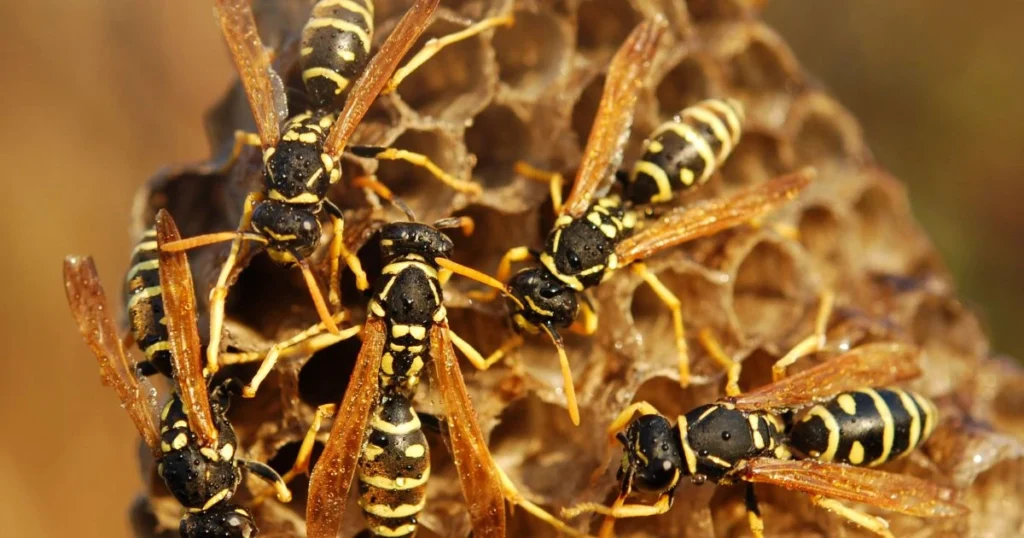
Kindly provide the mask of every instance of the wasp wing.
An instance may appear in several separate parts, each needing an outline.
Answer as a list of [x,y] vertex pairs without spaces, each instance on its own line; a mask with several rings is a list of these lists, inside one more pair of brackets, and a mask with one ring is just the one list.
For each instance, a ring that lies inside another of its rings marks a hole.
[[749,482],[770,484],[827,498],[867,504],[888,510],[917,517],[951,517],[964,516],[968,513],[965,507],[953,501],[953,492],[934,483],[911,476],[886,472],[867,468],[808,460],[780,460],[772,458],[754,458],[746,461],[743,467],[739,469],[739,477]]
[[215,0],[215,10],[221,29],[250,105],[262,145],[264,149],[275,146],[280,138],[280,124],[287,115],[286,99],[283,84],[271,66],[270,57],[259,36],[249,0]]
[[500,538],[505,536],[505,510],[501,479],[476,419],[475,412],[465,386],[458,361],[448,336],[449,328],[447,322],[434,323],[430,333],[433,371],[444,406],[452,456],[457,468],[463,492],[473,525],[473,535],[482,538]]
[[379,387],[378,378],[386,337],[386,331],[383,319],[372,317],[366,321],[362,335],[363,341],[357,361],[344,396],[334,420],[329,439],[311,475],[306,512],[308,538],[336,538],[340,530],[349,492],[362,448],[370,415],[378,402]]
[[813,367],[795,374],[776,382],[728,399],[740,409],[749,410],[780,408],[794,408],[831,398],[840,393],[868,387],[888,386],[914,378],[921,374],[917,363],[918,349],[912,345],[897,343],[873,343],[860,346],[851,351]]
[[108,302],[92,257],[67,256],[64,261],[63,269],[65,286],[68,303],[81,335],[92,351],[99,363],[102,382],[113,389],[131,418],[143,440],[156,458],[161,454],[155,406],[150,401],[147,394],[148,390],[140,384],[136,374],[137,364],[123,349],[118,331],[111,319]]
[[797,173],[781,176],[741,191],[733,195],[700,202],[687,207],[681,207],[669,213],[618,244],[614,250],[619,262],[623,266],[671,247],[734,227],[771,212],[796,196],[808,186],[813,176],[812,169],[806,169]]
[[372,104],[394,73],[400,61],[428,26],[432,15],[439,4],[439,0],[417,0],[405,14],[374,56],[350,90],[343,109],[332,127],[324,144],[324,153],[331,156],[336,160],[340,157],[348,141]]
[[665,19],[660,16],[637,26],[613,57],[595,118],[572,189],[561,210],[561,214],[579,218],[589,206],[596,191],[619,165],[622,157],[622,147],[628,138],[633,121],[639,90],[644,82],[657,49],[657,45],[666,27]]
[[[190,429],[198,436],[201,446],[213,446],[218,435],[210,407],[208,389],[203,371],[200,339],[197,326],[197,312],[192,278],[186,252],[169,252],[159,249],[159,274],[174,375],[178,394],[181,399],[188,418]],[[162,209],[156,214],[155,225],[158,246],[182,239],[177,227],[167,210]]]

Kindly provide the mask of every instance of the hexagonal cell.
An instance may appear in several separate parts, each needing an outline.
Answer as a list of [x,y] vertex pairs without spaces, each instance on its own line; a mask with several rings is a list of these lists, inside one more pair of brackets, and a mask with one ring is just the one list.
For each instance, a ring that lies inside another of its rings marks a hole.
[[[490,79],[495,69],[487,53],[489,48],[481,36],[475,36],[446,47],[408,76],[398,88],[397,93],[406,103],[421,115],[459,122],[471,118],[491,97]],[[414,55],[428,39],[442,36],[465,29],[458,25],[438,19],[411,50]]]
[[785,93],[796,81],[796,69],[791,54],[781,43],[765,41],[765,36],[755,34],[744,50],[730,60],[728,66],[729,78],[734,86],[756,94]]
[[796,157],[800,164],[812,164],[862,157],[865,151],[860,127],[848,112],[833,100],[823,95],[816,94],[795,103],[792,116],[787,122],[787,129],[793,133],[793,144]]
[[518,93],[528,97],[535,97],[562,76],[571,56],[570,36],[566,27],[555,15],[544,9],[538,12],[520,11],[515,13],[516,20],[513,27],[496,29],[493,40],[493,44],[499,68],[500,79]]
[[[281,312],[288,310],[294,313],[289,321],[303,326],[302,318],[306,320],[305,326],[314,322],[315,316],[308,290],[298,269],[278,264],[262,253],[254,256],[240,273],[236,282],[229,290],[226,307],[226,317],[243,324],[264,335],[273,335],[280,329],[283,321]],[[311,316],[307,318],[298,316]]]
[[301,368],[298,379],[298,388],[301,401],[312,407],[330,403],[337,403],[341,401],[354,368],[361,344],[359,338],[351,338],[314,353],[310,358]]
[[[413,210],[418,219],[423,222],[431,222],[448,215],[451,211],[451,204],[457,193],[424,168],[404,161],[381,161],[377,173],[378,179],[386,185]],[[464,146],[441,131],[407,130],[389,146],[396,148],[422,154],[431,159],[439,168],[455,178],[464,180],[465,159]]]
[[496,189],[506,186],[515,178],[514,167],[516,160],[530,160],[530,151],[533,146],[533,136],[525,123],[510,108],[493,104],[473,119],[473,125],[466,131],[465,138],[466,150],[476,156],[476,165],[473,171],[474,178],[487,190]]
[[793,254],[774,241],[762,240],[749,250],[737,270],[734,278],[733,305],[744,334],[755,341],[778,336],[788,331],[804,310],[803,293],[808,285],[807,278]]
[[572,113],[571,124],[578,143],[581,148],[585,145],[597,113],[606,77],[602,75],[593,79],[585,88],[576,101]]
[[601,50],[614,50],[623,42],[635,26],[640,22],[641,18],[627,0],[590,0],[582,3],[577,13],[577,46],[581,53],[585,53]]
[[704,23],[738,19],[743,15],[747,8],[745,3],[741,0],[687,0],[686,5],[692,20],[697,23]]
[[941,353],[953,358],[957,357],[969,360],[987,353],[987,346],[979,344],[979,338],[983,332],[976,318],[957,301],[942,296],[928,296],[918,306],[911,324],[913,338],[916,343],[927,348],[932,353]]
[[908,232],[904,214],[905,206],[902,200],[897,200],[892,188],[882,183],[875,183],[864,190],[853,205],[854,213],[859,222],[857,228],[862,249],[865,253],[863,262],[872,269],[880,272],[901,273],[915,255],[907,250]]
[[658,84],[655,91],[657,99],[660,116],[666,120],[679,114],[684,108],[693,104],[714,94],[713,88],[714,84],[708,74],[709,65],[703,60],[695,56],[687,56],[671,69]]
[[798,226],[801,244],[817,258],[824,260],[831,259],[839,252],[841,231],[838,218],[832,210],[823,205],[814,205],[803,209],[798,222]]
[[725,184],[735,187],[760,183],[784,173],[793,169],[788,164],[791,160],[786,143],[776,136],[762,131],[748,130],[742,133],[740,142],[720,169]]

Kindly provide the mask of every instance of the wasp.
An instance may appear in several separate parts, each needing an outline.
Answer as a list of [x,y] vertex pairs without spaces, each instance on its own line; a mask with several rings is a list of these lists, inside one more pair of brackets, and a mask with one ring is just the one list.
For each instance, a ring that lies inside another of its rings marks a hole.
[[163,295],[159,272],[159,254],[157,245],[155,228],[146,229],[133,249],[130,258],[130,267],[125,277],[126,301],[125,305],[129,320],[130,331],[124,343],[134,341],[147,359],[139,364],[139,372],[146,376],[159,373],[167,377],[173,376],[169,337],[165,319]]
[[[752,391],[730,395],[712,404],[700,406],[678,417],[675,426],[646,401],[631,404],[611,424],[608,435],[623,444],[625,452],[619,472],[620,492],[612,507],[584,503],[567,511],[569,516],[592,510],[609,516],[599,535],[611,536],[613,518],[650,516],[667,512],[676,488],[687,475],[694,484],[712,483],[726,485],[745,481],[747,517],[754,536],[764,537],[764,527],[752,484],[765,483],[810,494],[812,502],[878,535],[891,537],[887,521],[843,505],[841,499],[918,517],[954,517],[966,514],[966,508],[952,501],[952,492],[926,480],[870,469],[906,455],[925,442],[940,420],[935,405],[922,395],[892,386],[920,374],[915,359],[918,353],[914,346],[884,342],[862,345],[831,360]],[[625,503],[633,491],[656,493],[659,499],[652,505]]]
[[[516,331],[547,334],[557,348],[570,417],[576,425],[580,421],[572,376],[558,329],[565,328],[584,334],[593,334],[597,328],[597,315],[585,292],[627,265],[648,284],[671,310],[679,356],[680,383],[689,384],[689,362],[680,300],[640,261],[668,248],[754,220],[781,206],[807,187],[814,172],[810,169],[771,180],[728,197],[711,200],[670,211],[654,222],[643,222],[642,215],[616,195],[594,198],[608,172],[619,165],[615,162],[632,122],[637,93],[666,25],[661,17],[637,26],[613,57],[595,120],[569,197],[562,203],[560,175],[541,172],[520,162],[519,173],[550,181],[553,204],[558,216],[541,252],[525,247],[512,248],[502,257],[495,279],[507,283],[489,292],[472,294],[474,298],[487,300],[504,293]],[[537,259],[541,266],[528,267],[512,275],[510,264]],[[488,366],[507,352],[507,345],[485,360]]]
[[[170,348],[170,359],[176,390],[159,414],[149,396],[150,386],[139,378],[139,364],[125,351],[111,317],[105,293],[92,257],[68,256],[64,262],[64,279],[68,302],[80,332],[99,362],[102,381],[115,391],[157,463],[157,471],[172,494],[185,509],[179,531],[185,538],[215,536],[246,538],[259,532],[250,511],[229,501],[241,482],[243,469],[273,484],[281,501],[290,502],[291,494],[279,475],[267,465],[240,457],[237,437],[226,417],[229,401],[229,385],[209,387],[201,365],[198,329],[195,322],[195,302],[191,277],[185,255],[160,252],[159,270]],[[162,243],[179,239],[177,229],[167,213],[162,210],[157,217],[155,240]]]
[[[301,38],[302,76],[313,108],[289,118],[283,84],[271,65],[270,54],[261,43],[249,0],[216,0],[215,5],[219,23],[255,118],[258,134],[238,132],[229,163],[236,160],[246,145],[262,147],[264,190],[248,194],[237,231],[206,234],[164,246],[177,251],[229,240],[233,242],[210,298],[211,335],[207,355],[208,369],[216,372],[230,277],[243,241],[259,242],[275,262],[299,266],[321,320],[332,334],[339,332],[307,261],[319,246],[322,232],[319,216],[325,212],[332,222],[333,236],[329,249],[330,277],[329,300],[334,311],[340,309],[339,261],[343,258],[356,277],[357,288],[364,290],[369,286],[358,259],[343,243],[344,219],[342,211],[327,196],[328,190],[341,179],[340,160],[346,150],[356,156],[387,160],[401,160],[424,168],[441,181],[461,192],[480,194],[479,185],[451,177],[424,155],[394,148],[346,145],[381,89],[394,89],[406,75],[446,46],[496,26],[513,22],[510,16],[493,17],[430,43],[396,74],[397,64],[424,30],[440,0],[418,0],[406,15],[414,24],[400,24],[371,61],[369,53],[373,34],[373,3],[368,0],[320,0],[314,6]],[[335,115],[334,104],[342,93],[347,93],[343,108]],[[372,187],[372,178],[363,184]]]

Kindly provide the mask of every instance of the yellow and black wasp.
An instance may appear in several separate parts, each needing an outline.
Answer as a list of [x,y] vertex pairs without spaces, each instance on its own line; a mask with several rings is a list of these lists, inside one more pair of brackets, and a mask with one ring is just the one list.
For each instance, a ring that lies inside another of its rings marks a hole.
[[[689,384],[689,364],[680,300],[640,261],[665,249],[757,219],[799,194],[809,184],[813,171],[807,170],[777,178],[727,197],[710,200],[671,211],[654,221],[645,223],[638,212],[616,195],[593,198],[617,164],[616,160],[632,122],[637,94],[666,25],[661,17],[637,27],[613,57],[597,113],[571,192],[563,204],[561,196],[561,175],[541,172],[521,163],[517,167],[522,174],[550,181],[553,204],[558,216],[541,252],[522,246],[507,251],[499,265],[496,278],[506,284],[497,291],[505,293],[515,329],[532,333],[545,332],[558,348],[570,416],[575,424],[580,423],[572,376],[558,330],[564,328],[591,335],[597,328],[597,318],[585,291],[603,282],[619,269],[628,266],[651,286],[672,312],[679,362],[680,383]],[[511,273],[511,263],[536,259],[542,264]],[[703,156],[716,162],[727,155],[724,144],[716,155]],[[667,144],[669,138],[654,136],[648,144],[649,152],[655,143]],[[485,300],[498,296],[496,291],[472,295]],[[484,361],[489,365],[510,347],[503,346],[501,351]],[[736,140],[738,133],[721,126],[708,132],[733,132]],[[675,164],[682,169],[691,170],[694,164]],[[709,174],[712,162],[704,162]]]
[[[242,480],[242,468],[273,484],[281,501],[288,502],[292,496],[280,476],[266,464],[240,457],[236,435],[226,417],[230,384],[208,387],[201,363],[200,342],[195,320],[195,303],[192,280],[184,254],[159,253],[159,278],[163,285],[161,297],[169,347],[169,366],[177,388],[159,413],[150,395],[151,386],[139,379],[140,366],[123,347],[92,257],[68,256],[64,263],[64,279],[69,306],[82,336],[98,359],[102,381],[115,391],[156,461],[158,473],[171,493],[186,509],[178,531],[186,538],[217,536],[240,538],[254,536],[258,531],[251,514],[245,508],[229,502]],[[160,244],[179,239],[176,227],[166,212],[160,211],[152,239]]]
[[[810,494],[812,502],[878,535],[892,537],[885,520],[842,505],[841,499],[918,517],[963,517],[967,509],[952,500],[952,492],[923,479],[869,469],[908,454],[926,441],[939,422],[938,410],[926,396],[892,386],[920,375],[914,346],[884,342],[862,345],[831,360],[747,393],[733,393],[713,404],[700,406],[678,417],[674,426],[648,402],[633,403],[614,420],[608,431],[612,443],[617,437],[625,452],[619,474],[622,489],[612,507],[586,503],[566,511],[567,516],[592,511],[608,515],[599,536],[611,537],[614,518],[651,516],[669,511],[675,490],[686,476],[695,484],[712,483],[726,485],[746,481],[746,503],[750,527],[755,537],[764,537],[764,526],[753,488],[754,483],[766,483]],[[655,504],[625,504],[633,492],[658,494]]]
[[[500,24],[511,24],[511,16],[490,17],[464,30],[429,42],[401,71],[394,73],[398,63],[427,26],[401,24],[371,61],[369,55],[373,31],[373,3],[369,0],[319,0],[303,32],[300,52],[304,83],[314,108],[289,118],[283,83],[270,64],[270,55],[261,42],[248,0],[216,0],[215,5],[220,25],[252,110],[258,134],[237,133],[232,162],[246,145],[262,146],[264,189],[248,195],[237,231],[208,234],[167,245],[172,250],[184,250],[223,241],[232,241],[231,249],[210,298],[210,344],[207,350],[209,370],[217,371],[228,285],[244,239],[262,244],[273,261],[299,266],[323,324],[333,333],[340,333],[307,262],[319,245],[322,232],[319,215],[325,211],[333,223],[333,237],[329,250],[330,274],[329,300],[334,311],[340,309],[339,259],[344,258],[361,290],[369,287],[357,257],[344,247],[342,211],[327,196],[329,188],[341,179],[340,161],[344,152],[382,160],[403,160],[424,168],[447,185],[464,193],[479,194],[479,185],[451,177],[423,155],[393,148],[347,145],[356,128],[385,85],[392,89],[410,72],[445,46]],[[407,13],[418,21],[429,21],[440,0],[418,0]],[[340,113],[333,113],[342,93],[347,95]],[[375,181],[366,178],[361,185],[375,188]],[[355,76],[361,77],[349,87]]]

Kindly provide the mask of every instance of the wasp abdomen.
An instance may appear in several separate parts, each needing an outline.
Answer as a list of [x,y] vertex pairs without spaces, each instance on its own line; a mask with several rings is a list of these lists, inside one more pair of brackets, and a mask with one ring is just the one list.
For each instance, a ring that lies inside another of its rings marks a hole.
[[804,413],[793,426],[790,433],[790,444],[798,453],[824,461],[832,461],[865,466],[876,466],[908,453],[925,441],[933,431],[938,419],[938,411],[930,400],[913,392],[892,388],[876,388],[844,393],[823,404],[816,405]]
[[133,336],[138,346],[155,370],[170,378],[172,374],[170,350],[159,272],[159,263],[155,229],[146,230],[134,249],[130,261],[130,268],[126,276],[126,286],[127,310]]
[[373,17],[374,7],[371,0],[321,0],[314,5],[310,18],[302,32],[301,57],[302,77],[311,99],[318,108],[327,108],[334,104],[340,94],[345,91],[351,82],[361,74],[368,61],[374,29]]
[[686,108],[676,117],[658,127],[645,142],[645,153],[635,164],[629,178],[626,197],[633,203],[639,204],[670,201],[674,192],[707,182],[715,170],[724,162],[740,139],[744,114],[742,106],[739,102],[731,99],[709,99]]
[[413,535],[418,526],[417,516],[425,505],[426,485],[430,473],[429,448],[418,417],[409,398],[403,394],[391,391],[384,395],[370,424],[370,431],[360,457],[359,468],[359,501],[369,530],[373,535],[393,537]]

